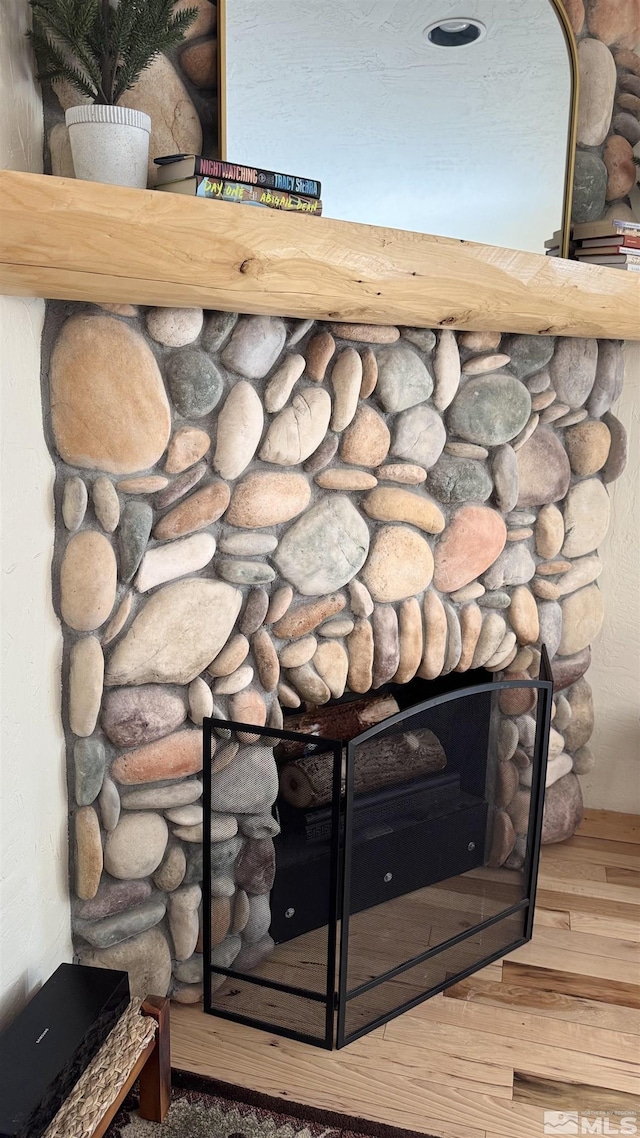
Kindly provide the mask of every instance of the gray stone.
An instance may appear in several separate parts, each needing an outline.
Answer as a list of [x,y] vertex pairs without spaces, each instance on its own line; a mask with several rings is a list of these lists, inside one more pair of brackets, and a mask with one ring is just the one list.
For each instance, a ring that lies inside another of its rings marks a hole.
[[509,608],[511,604],[511,597],[509,593],[498,591],[492,591],[484,594],[477,598],[478,605],[482,607],[497,610],[503,610]]
[[429,329],[402,327],[401,332],[401,336],[422,351],[428,354],[433,350],[436,342],[436,337],[434,332]]
[[206,352],[217,352],[223,345],[229,337],[238,319],[238,315],[234,313],[220,312],[215,311],[206,313],[201,340],[201,344]]
[[598,346],[596,340],[574,337],[565,337],[557,340],[554,354],[550,362],[549,368],[552,384],[560,401],[573,409],[582,407],[587,400],[594,385],[598,354]]
[[322,499],[286,531],[274,556],[275,561],[281,574],[305,596],[323,595],[331,593],[349,582],[362,568],[369,550],[369,531],[366,523],[349,498],[336,494]]
[[100,885],[96,894],[91,900],[79,903],[75,908],[75,916],[80,919],[88,921],[101,919],[108,916],[128,910],[149,898],[151,894],[151,885],[147,880],[113,881],[104,880]]
[[242,815],[239,819],[239,824],[242,834],[249,838],[258,839],[277,836],[280,832],[280,827],[278,823],[271,814],[262,814],[258,815]]
[[155,898],[136,907],[94,923],[83,921],[76,921],[73,926],[76,934],[93,946],[99,948],[107,948],[143,932],[157,925],[165,916],[166,904],[162,899]]
[[260,942],[268,932],[271,922],[271,913],[268,894],[249,897],[249,916],[243,931],[243,941],[251,945]]
[[105,752],[104,745],[99,738],[83,738],[76,740],[74,745],[75,795],[78,805],[82,806],[91,804],[100,792],[104,776],[105,766]]
[[107,835],[104,852],[104,865],[108,873],[119,879],[141,878],[150,875],[160,865],[167,845],[168,829],[165,819],[156,813],[148,812],[133,812],[122,815],[115,829]]
[[612,122],[612,127],[615,134],[627,140],[633,148],[640,140],[640,123],[634,114],[623,111],[615,115]]
[[200,462],[177,477],[163,490],[154,495],[154,504],[157,509],[163,509],[175,502],[201,481],[208,468],[206,462]]
[[[232,838],[222,842],[211,843],[211,866],[212,874],[222,876],[236,860],[242,846],[242,839],[237,835]],[[184,878],[185,884],[201,883],[203,879],[203,855],[202,846],[190,844],[187,851],[187,866]],[[228,893],[220,894],[215,892],[216,896],[221,895],[228,896]],[[230,880],[226,876],[224,880]]]
[[556,655],[562,635],[562,610],[560,604],[556,601],[537,601],[539,624],[539,641],[546,646],[550,659]]
[[247,379],[261,379],[267,374],[276,361],[285,344],[286,329],[283,321],[279,318],[264,316],[246,316],[240,318],[235,326],[230,340],[222,352],[222,362],[226,367]]
[[236,935],[231,935],[226,937],[223,941],[212,950],[211,957],[211,964],[220,967],[227,968],[231,968],[241,948],[242,944],[241,938]]
[[171,978],[171,956],[166,938],[160,929],[156,927],[148,930],[109,948],[101,949],[89,949],[80,953],[80,963],[89,966],[128,971],[131,996],[143,999],[150,993],[164,997],[168,991]]
[[519,492],[519,478],[518,461],[516,453],[511,446],[505,444],[496,448],[493,456],[492,469],[496,504],[502,513],[510,513],[517,504]]
[[487,589],[499,589],[506,585],[518,585],[525,584],[535,576],[535,562],[525,542],[507,543],[503,551],[482,578],[483,582]]
[[617,341],[599,340],[597,349],[598,353],[595,378],[592,389],[587,402],[587,409],[592,417],[599,418],[607,411],[619,397],[622,390],[624,374],[624,368],[621,345]]
[[553,336],[513,335],[506,338],[503,344],[503,351],[510,356],[509,370],[519,379],[523,380],[544,368],[553,355],[555,341]]
[[99,795],[98,802],[103,828],[108,831],[115,829],[120,816],[121,804],[119,794],[115,783],[109,778],[105,778]]
[[216,568],[220,577],[229,582],[241,585],[254,585],[268,583],[275,579],[275,571],[267,564],[258,562],[225,560],[219,561]]
[[429,471],[427,481],[427,489],[441,502],[485,501],[490,497],[493,487],[491,479],[483,465],[470,459],[452,457],[445,454],[441,456],[436,464]]
[[236,758],[229,764],[213,775],[211,798],[213,808],[221,812],[250,814],[263,813],[270,809],[278,794],[278,775],[272,749],[255,745],[241,749]]
[[420,357],[410,348],[401,345],[396,347],[384,347],[376,353],[378,368],[378,379],[375,391],[378,400],[386,412],[398,412],[422,403],[429,398],[433,390],[433,378]]
[[583,747],[589,740],[592,734],[594,725],[594,706],[591,686],[585,678],[581,676],[567,691],[566,699],[571,711],[571,717],[564,730],[565,746],[569,751],[576,751]]
[[242,603],[241,592],[222,582],[196,578],[192,578],[164,586],[152,595],[135,619],[126,635],[117,645],[107,666],[106,682],[111,685],[155,682],[187,684],[202,672],[223,647],[234,625]]
[[235,879],[237,886],[243,889],[250,896],[266,894],[272,889],[275,876],[276,867],[274,846],[271,838],[265,839],[249,840],[245,845],[235,866]]
[[211,878],[211,897],[225,897],[230,898],[234,896],[236,889],[234,881],[229,876],[217,876]]
[[122,795],[122,806],[126,809],[163,809],[195,802],[201,797],[203,790],[202,783],[196,779],[187,779],[183,781],[163,786],[154,786],[131,791]]
[[104,700],[101,721],[102,727],[109,740],[117,746],[129,748],[151,742],[172,732],[186,720],[186,708],[182,696],[163,685],[148,684],[142,687],[120,688],[107,692]]
[[542,843],[547,844],[562,841],[572,836],[583,818],[583,806],[582,795],[579,781],[574,773],[570,772],[559,779],[546,790],[542,832]]
[[603,215],[605,205],[607,180],[608,176],[606,166],[597,153],[590,151],[577,150],[576,156],[573,189],[572,220],[574,224],[596,221]]
[[134,500],[126,503],[122,512],[119,531],[119,550],[120,572],[121,579],[126,582],[130,581],[136,572],[144,555],[151,531],[153,520],[153,509],[148,503]]
[[468,379],[461,388],[447,413],[448,424],[452,433],[472,443],[491,446],[505,443],[516,437],[528,421],[531,413],[531,397],[526,387],[512,376],[500,373]]
[[223,553],[244,556],[258,556],[271,553],[277,548],[278,540],[276,536],[270,534],[249,532],[247,533],[231,532],[221,539],[218,546],[220,552]]
[[255,945],[244,945],[234,962],[234,968],[240,972],[251,972],[270,956],[275,947],[275,943],[270,936],[266,936]]
[[571,471],[568,456],[560,440],[551,428],[542,426],[536,429],[533,434],[517,452],[518,482],[518,493],[517,506],[526,507],[552,503],[561,500],[566,494],[570,483]]
[[573,773],[583,775],[589,773],[593,768],[595,764],[595,757],[589,746],[582,746],[573,756]]
[[192,984],[201,983],[203,976],[203,956],[200,954],[194,954],[187,960],[177,962],[174,968],[174,975],[177,980],[183,983]]
[[88,497],[87,489],[83,480],[76,475],[67,479],[64,486],[62,505],[62,515],[65,526],[71,532],[75,532],[81,525],[85,515]]
[[446,440],[446,431],[441,418],[432,407],[421,405],[399,415],[395,420],[391,450],[394,455],[419,464],[428,469],[434,466],[442,453]]
[[172,401],[179,415],[186,419],[199,418],[211,412],[220,400],[224,383],[222,375],[214,363],[203,351],[193,348],[188,348],[172,356],[167,367],[167,378]]

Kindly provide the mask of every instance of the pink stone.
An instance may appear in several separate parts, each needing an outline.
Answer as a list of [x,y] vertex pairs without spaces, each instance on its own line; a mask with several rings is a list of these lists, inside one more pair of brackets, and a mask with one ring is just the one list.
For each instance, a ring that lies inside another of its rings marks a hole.
[[451,592],[471,582],[490,567],[502,551],[506,542],[507,527],[499,513],[487,507],[466,506],[458,510],[436,545],[434,583],[435,587],[442,592]]

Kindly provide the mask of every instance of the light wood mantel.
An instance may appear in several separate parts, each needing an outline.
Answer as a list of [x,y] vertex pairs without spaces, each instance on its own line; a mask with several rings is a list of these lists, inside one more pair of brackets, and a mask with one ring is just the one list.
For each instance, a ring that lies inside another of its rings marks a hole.
[[189,307],[345,321],[640,340],[640,275],[501,248],[410,232],[198,200],[160,192],[138,190],[4,170],[0,174],[0,293],[70,300]]

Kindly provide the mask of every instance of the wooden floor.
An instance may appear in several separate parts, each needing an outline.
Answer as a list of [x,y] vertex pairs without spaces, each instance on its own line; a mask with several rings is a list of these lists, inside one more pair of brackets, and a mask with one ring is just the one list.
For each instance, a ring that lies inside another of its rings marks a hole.
[[533,942],[341,1051],[331,1053],[205,1015],[199,1008],[172,1006],[172,1065],[277,1096],[447,1138],[536,1138],[543,1135],[543,1110],[638,1112],[638,1134],[640,1125],[640,819],[630,815],[588,811],[578,835],[565,844],[543,848]]

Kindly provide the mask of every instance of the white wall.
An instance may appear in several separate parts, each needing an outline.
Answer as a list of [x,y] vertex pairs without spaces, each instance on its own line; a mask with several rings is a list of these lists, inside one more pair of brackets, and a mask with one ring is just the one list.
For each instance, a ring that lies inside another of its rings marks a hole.
[[589,807],[640,814],[640,343],[627,343],[625,347],[625,384],[621,398],[613,410],[629,433],[629,457],[627,467],[622,477],[608,487],[612,503],[611,523],[609,532],[599,551],[604,567],[599,582],[605,601],[605,624],[593,647],[593,665],[586,676],[593,688],[595,707],[595,730],[590,742],[596,761],[593,771],[581,779],[585,802]]
[[[21,1008],[29,994],[64,960],[71,959],[67,878],[67,810],[63,737],[60,716],[61,635],[51,602],[51,560],[53,544],[53,465],[43,437],[40,389],[40,343],[44,313],[43,301],[0,297],[0,534],[2,557],[0,584],[0,628],[2,647],[0,686],[0,1027]],[[42,105],[32,78],[30,52],[24,36],[28,10],[27,0],[14,0],[3,9],[0,49],[0,167],[39,171],[42,163]]]

